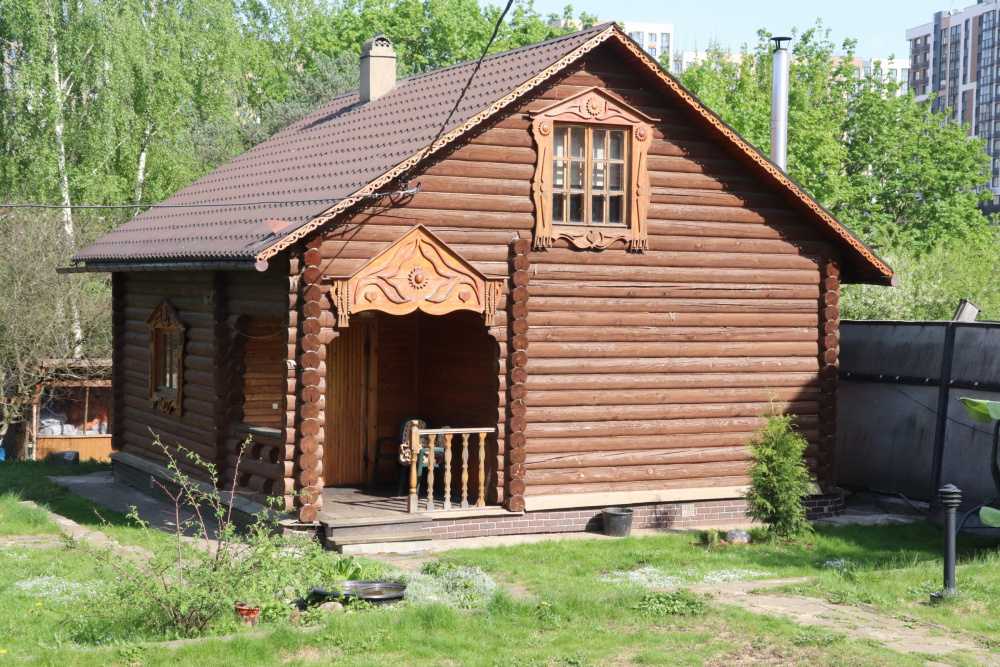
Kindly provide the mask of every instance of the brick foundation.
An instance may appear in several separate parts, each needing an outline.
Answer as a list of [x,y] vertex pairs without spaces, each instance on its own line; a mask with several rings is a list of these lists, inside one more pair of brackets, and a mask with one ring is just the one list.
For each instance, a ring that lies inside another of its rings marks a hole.
[[[431,528],[435,539],[447,539],[501,535],[557,533],[572,532],[603,532],[601,508],[528,512],[519,515],[436,520]],[[743,499],[732,499],[673,503],[633,505],[633,529],[689,529],[697,527],[710,527],[729,528],[749,523],[745,514],[747,506]],[[844,501],[841,492],[810,497],[804,502],[809,520],[830,517],[844,512]]]

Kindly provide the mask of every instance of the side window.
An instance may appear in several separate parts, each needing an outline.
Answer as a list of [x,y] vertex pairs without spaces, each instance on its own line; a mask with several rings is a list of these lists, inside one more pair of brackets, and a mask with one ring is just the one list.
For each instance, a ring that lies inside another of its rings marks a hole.
[[147,322],[150,330],[150,360],[149,379],[150,407],[179,415],[182,409],[183,361],[185,338],[185,329],[174,308],[164,299],[157,307]]

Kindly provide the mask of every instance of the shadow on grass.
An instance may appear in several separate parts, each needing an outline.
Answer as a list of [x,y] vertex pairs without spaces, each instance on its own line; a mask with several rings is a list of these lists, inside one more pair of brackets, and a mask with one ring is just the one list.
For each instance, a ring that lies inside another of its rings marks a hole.
[[137,525],[124,514],[96,504],[48,480],[47,476],[60,476],[81,475],[110,470],[110,464],[87,460],[75,466],[55,466],[43,461],[0,461],[0,489],[18,495],[24,500],[31,500],[55,513],[70,519],[82,525],[100,529],[103,524],[102,519],[112,526],[133,527]]

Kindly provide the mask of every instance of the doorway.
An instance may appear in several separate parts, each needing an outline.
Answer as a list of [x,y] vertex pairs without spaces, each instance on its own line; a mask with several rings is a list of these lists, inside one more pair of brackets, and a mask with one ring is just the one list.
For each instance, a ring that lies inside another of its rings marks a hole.
[[325,437],[323,456],[323,468],[324,486],[362,486],[370,479],[372,466],[370,445],[375,440],[377,381],[377,319],[358,317],[331,342],[328,350]]

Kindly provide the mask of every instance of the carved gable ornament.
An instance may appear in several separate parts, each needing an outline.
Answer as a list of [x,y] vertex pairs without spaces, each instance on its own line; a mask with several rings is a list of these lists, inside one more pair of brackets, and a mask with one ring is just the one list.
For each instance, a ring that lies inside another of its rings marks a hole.
[[488,279],[420,224],[376,256],[349,278],[335,280],[333,284],[338,326],[348,326],[350,314],[371,310],[379,311],[394,315],[404,315],[419,310],[432,315],[441,315],[460,310],[483,313],[486,326],[492,326],[502,281]]
[[[647,171],[647,155],[652,139],[652,125],[656,120],[633,108],[599,88],[594,87],[532,114],[532,131],[538,150],[538,156],[532,189],[536,218],[534,234],[534,248],[550,248],[555,240],[565,239],[574,247],[582,249],[604,249],[619,241],[634,252],[648,249],[646,220],[650,197],[650,189]],[[609,129],[627,129],[629,140],[629,162],[625,222],[624,226],[572,224],[553,222],[553,140],[555,123],[589,124],[605,126]]]

